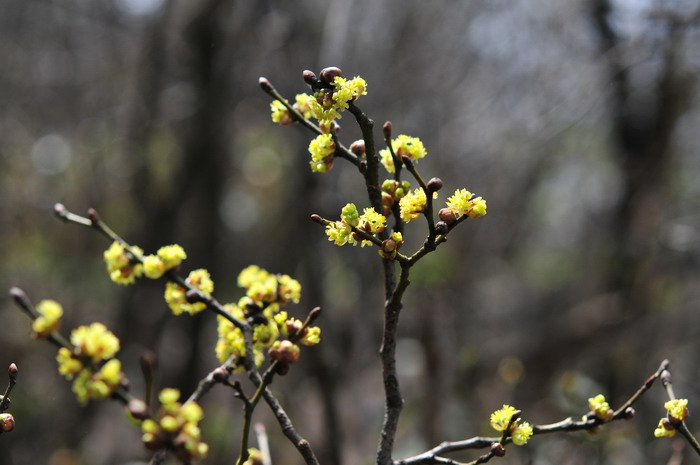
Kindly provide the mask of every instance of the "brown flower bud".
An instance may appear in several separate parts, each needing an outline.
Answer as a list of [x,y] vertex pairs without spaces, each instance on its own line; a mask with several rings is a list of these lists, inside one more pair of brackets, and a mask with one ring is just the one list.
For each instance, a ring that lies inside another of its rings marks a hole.
[[320,79],[327,84],[332,84],[335,77],[342,76],[342,72],[340,68],[334,67],[328,67],[323,69],[320,73]]
[[500,442],[496,442],[491,445],[491,451],[495,457],[501,457],[505,456],[506,452],[505,448]]
[[312,86],[318,82],[318,78],[317,78],[316,74],[309,70],[304,70],[302,74],[303,76],[304,81],[310,86]]
[[321,307],[317,306],[318,307],[315,307],[309,312],[308,317],[309,324],[312,324],[321,314]]
[[259,84],[262,89],[266,92],[270,92],[273,88],[270,82],[267,78],[263,77],[259,77]]
[[453,211],[448,208],[443,208],[439,210],[438,215],[441,221],[444,221],[448,226],[456,221],[456,215]]
[[310,218],[311,218],[312,221],[317,223],[319,224],[323,224],[323,220],[321,216],[317,214],[312,214]]
[[10,380],[15,381],[18,374],[18,368],[16,364],[15,363],[11,363],[8,368],[8,375],[10,379]]
[[359,157],[364,157],[366,148],[365,149],[365,144],[364,140],[360,139],[353,142],[350,147],[351,152],[352,152]]
[[435,231],[439,234],[444,235],[448,233],[449,229],[449,228],[446,222],[442,221],[438,221],[435,226]]
[[13,415],[8,413],[0,414],[0,433],[5,433],[10,432],[14,429],[15,425],[15,421]]
[[391,138],[392,132],[392,124],[390,121],[386,121],[383,126],[383,135],[385,140],[389,140]]
[[427,184],[428,191],[431,193],[439,191],[442,187],[443,183],[441,179],[436,177],[433,177]]
[[127,408],[131,416],[139,420],[145,420],[148,416],[148,407],[146,403],[142,400],[134,398],[129,401],[127,405]]
[[226,381],[229,377],[229,373],[226,369],[222,367],[218,367],[212,372],[212,376],[215,381],[221,383]]

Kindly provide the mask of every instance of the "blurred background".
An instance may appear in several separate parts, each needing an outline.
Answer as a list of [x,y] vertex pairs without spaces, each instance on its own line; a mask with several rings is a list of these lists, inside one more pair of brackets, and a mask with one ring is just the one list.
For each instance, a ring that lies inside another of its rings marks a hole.
[[[368,80],[368,95],[357,102],[378,124],[391,119],[395,133],[420,137],[430,154],[418,166],[425,178],[443,178],[442,200],[463,186],[488,200],[488,216],[458,227],[445,245],[414,268],[400,328],[399,365],[405,404],[394,458],[411,456],[444,441],[492,434],[487,416],[506,402],[523,409],[525,421],[542,424],[587,412],[587,398],[603,392],[616,408],[668,357],[677,394],[690,399],[691,416],[700,400],[700,183],[698,73],[700,66],[700,10],[694,0],[528,0],[518,1],[323,0],[277,1],[172,0],[0,0],[0,285],[22,287],[35,302],[50,297],[65,305],[64,333],[79,325],[103,320],[123,341],[120,355],[136,395],[144,391],[137,358],[147,349],[158,354],[160,386],[176,386],[188,394],[214,365],[215,320],[209,313],[173,318],[162,299],[164,282],[143,280],[128,288],[112,284],[105,272],[102,253],[110,244],[91,230],[56,220],[51,209],[56,201],[81,214],[93,206],[122,237],[150,252],[176,241],[189,252],[184,271],[206,266],[212,273],[220,301],[235,301],[243,294],[236,286],[237,272],[251,263],[298,278],[303,286],[303,301],[289,311],[299,317],[318,304],[323,307],[321,345],[303,350],[299,364],[272,386],[303,436],[310,440],[323,464],[372,464],[384,409],[378,356],[383,300],[379,261],[374,250],[333,246],[308,218],[314,212],[334,219],[345,202],[368,206],[361,177],[341,159],[327,175],[309,172],[307,147],[311,135],[300,127],[277,127],[270,121],[269,100],[256,84],[265,75],[288,98],[306,90],[300,72],[334,65]],[[55,368],[53,346],[30,339],[30,323],[5,294],[0,300],[0,366],[16,361],[21,375],[11,403],[17,430],[0,438],[0,464],[144,464],[151,458],[116,402],[99,402],[82,409]],[[511,447],[502,462],[510,464],[655,464],[697,460],[689,447],[674,453],[674,441],[652,437],[667,395],[656,385],[639,403],[635,420],[608,425],[597,435],[582,433],[538,437],[524,448]],[[205,399],[204,437],[212,449],[207,464],[231,464],[237,458],[242,409],[230,390],[218,386]],[[274,465],[303,463],[262,404],[255,416],[268,427]],[[406,251],[420,245],[425,223],[408,224]],[[348,145],[360,135],[349,114],[342,119],[341,139]],[[468,462],[482,451],[451,455]],[[700,434],[700,421],[690,417],[691,430]]]

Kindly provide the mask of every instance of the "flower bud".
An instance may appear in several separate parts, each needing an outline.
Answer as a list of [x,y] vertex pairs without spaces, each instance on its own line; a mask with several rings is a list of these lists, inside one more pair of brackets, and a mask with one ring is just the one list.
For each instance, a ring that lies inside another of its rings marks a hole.
[[364,140],[360,139],[353,142],[350,147],[351,152],[352,152],[359,157],[364,157],[366,148],[365,149],[365,144]]
[[128,402],[127,407],[129,414],[134,418],[138,420],[145,420],[148,416],[148,407],[145,402],[139,399],[134,398]]
[[449,232],[449,228],[446,222],[442,221],[438,221],[435,225],[435,231],[439,234],[444,235],[448,233]]
[[14,429],[15,425],[15,421],[13,415],[8,413],[0,414],[0,433],[10,432]]
[[8,375],[10,379],[10,380],[15,381],[18,374],[18,368],[16,364],[15,363],[11,363],[8,368]]
[[634,416],[635,418],[636,413],[635,409],[632,407],[627,407],[624,411],[624,418],[627,419],[632,419]]
[[5,410],[9,408],[11,404],[11,400],[8,396],[8,398],[6,398],[2,395],[0,395],[0,411],[3,410]]
[[427,184],[428,191],[431,193],[439,191],[442,187],[443,183],[441,179],[436,177],[433,177]]
[[336,67],[328,67],[323,69],[320,73],[320,79],[327,84],[332,84],[335,78],[335,77],[342,76],[342,72],[340,68]]
[[259,80],[259,84],[262,89],[266,92],[270,92],[273,89],[271,84],[269,80],[268,79],[264,77],[260,77]]
[[392,132],[392,124],[390,121],[386,121],[383,126],[383,135],[385,140],[389,140],[391,138]]
[[323,220],[321,216],[317,214],[312,214],[310,217],[310,219],[314,222],[319,224],[323,224]]
[[212,376],[215,381],[221,383],[226,381],[229,377],[229,373],[226,369],[222,367],[217,367],[213,372]]
[[456,215],[453,211],[448,208],[443,208],[439,210],[438,215],[441,221],[445,222],[448,226],[456,221]]
[[302,74],[304,80],[308,85],[313,87],[318,81],[316,74],[309,70],[304,70]]
[[506,452],[506,451],[503,445],[499,442],[496,442],[491,445],[491,451],[495,457],[501,457],[505,456]]

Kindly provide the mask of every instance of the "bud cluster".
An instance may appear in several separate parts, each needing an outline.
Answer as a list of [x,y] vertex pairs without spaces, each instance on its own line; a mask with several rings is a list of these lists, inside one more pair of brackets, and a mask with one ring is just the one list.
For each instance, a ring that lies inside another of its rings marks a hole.
[[186,402],[182,405],[179,401],[180,393],[177,389],[167,388],[161,391],[159,395],[161,407],[156,419],[146,418],[141,425],[143,434],[142,439],[146,447],[151,450],[158,450],[166,448],[173,449],[178,457],[186,463],[193,459],[200,459],[206,457],[208,450],[208,445],[201,441],[201,433],[198,424],[203,417],[203,411],[197,402]]

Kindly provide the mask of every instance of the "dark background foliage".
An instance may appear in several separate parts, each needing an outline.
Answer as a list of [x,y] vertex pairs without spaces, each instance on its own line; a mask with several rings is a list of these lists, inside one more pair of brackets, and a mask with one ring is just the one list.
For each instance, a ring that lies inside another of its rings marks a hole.
[[[301,128],[276,128],[269,119],[269,101],[256,84],[264,74],[288,97],[305,90],[300,71],[334,65],[369,82],[368,94],[357,103],[380,124],[390,118],[396,132],[421,137],[430,155],[418,165],[425,177],[442,176],[445,196],[462,186],[488,199],[489,215],[458,228],[444,247],[415,267],[400,330],[399,367],[407,405],[400,424],[396,458],[419,452],[440,442],[489,433],[488,414],[506,402],[518,406],[529,422],[544,423],[586,413],[588,397],[603,391],[615,406],[623,401],[668,357],[678,395],[700,403],[698,290],[700,162],[698,154],[700,35],[696,2],[679,0],[369,1],[1,0],[0,9],[0,285],[19,285],[36,301],[53,297],[66,307],[64,330],[97,320],[106,322],[122,340],[121,358],[136,394],[143,391],[137,356],[147,349],[159,354],[159,384],[189,391],[214,365],[215,319],[210,315],[171,317],[162,299],[163,283],[144,281],[125,289],[109,283],[100,254],[109,244],[89,230],[59,223],[51,212],[56,201],[80,213],[93,206],[120,235],[151,253],[163,244],[181,243],[188,252],[185,270],[206,267],[212,272],[220,301],[237,301],[236,273],[251,263],[299,278],[304,288],[303,302],[291,311],[299,317],[315,305],[324,307],[322,345],[303,350],[300,364],[272,386],[302,433],[316,447],[322,463],[372,463],[383,409],[378,354],[383,289],[375,250],[333,247],[308,215],[334,216],[347,201],[368,205],[360,176],[341,159],[325,176],[309,172],[306,148],[311,136]],[[29,321],[5,297],[0,300],[0,364],[18,363],[21,381],[12,401],[17,430],[0,438],[0,463],[101,464],[145,463],[148,457],[117,403],[102,402],[81,409],[55,369],[53,346],[30,340]],[[665,464],[672,455],[672,441],[652,439],[666,394],[656,387],[640,402],[636,419],[606,427],[599,434],[540,437],[501,460],[511,464]],[[236,458],[242,409],[229,390],[217,388],[205,400],[204,436],[211,446],[210,463],[230,463]],[[302,462],[263,407],[255,418],[267,424],[275,465]],[[349,114],[341,120],[343,139],[348,145],[360,135]],[[408,225],[409,246],[419,244],[424,225]]]

